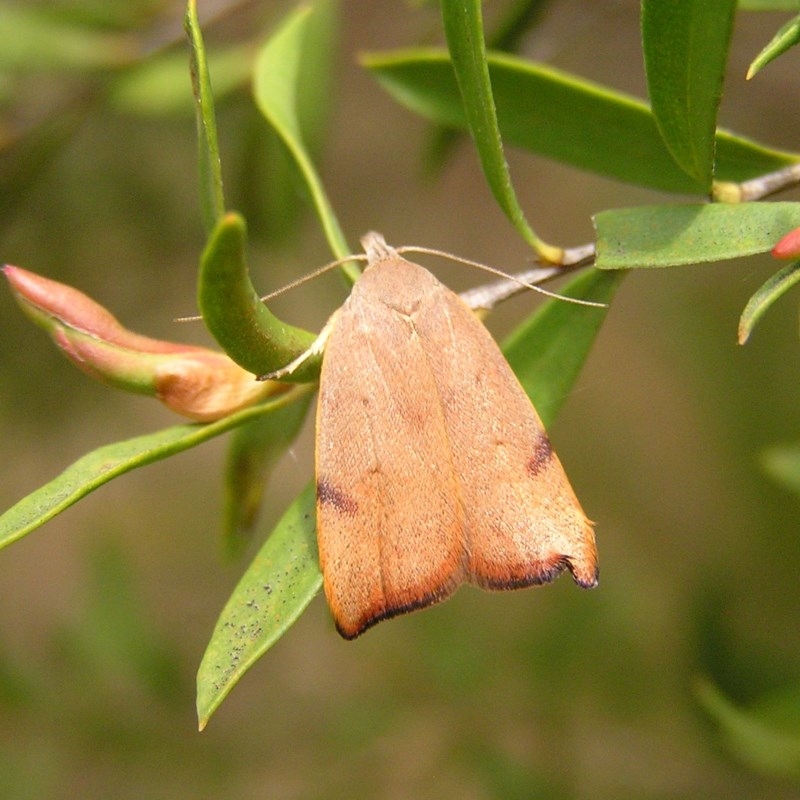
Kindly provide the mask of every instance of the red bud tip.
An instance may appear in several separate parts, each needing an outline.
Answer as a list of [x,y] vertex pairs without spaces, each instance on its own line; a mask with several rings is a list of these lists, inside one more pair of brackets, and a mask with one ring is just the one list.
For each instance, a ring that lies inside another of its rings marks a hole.
[[796,228],[787,234],[772,248],[771,252],[772,256],[778,259],[790,259],[800,257],[800,228]]

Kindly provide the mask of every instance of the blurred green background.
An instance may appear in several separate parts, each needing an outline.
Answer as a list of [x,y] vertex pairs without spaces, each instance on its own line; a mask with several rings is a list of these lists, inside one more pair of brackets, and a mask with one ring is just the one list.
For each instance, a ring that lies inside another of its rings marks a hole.
[[[596,521],[602,576],[599,589],[584,593],[565,579],[548,588],[497,595],[464,589],[445,605],[383,624],[352,644],[336,636],[322,597],[240,683],[201,735],[195,731],[194,675],[216,619],[246,563],[225,564],[219,537],[224,439],[116,480],[0,555],[0,798],[257,798],[796,798],[797,783],[748,768],[728,753],[692,692],[698,677],[707,678],[743,707],[769,692],[798,686],[799,499],[767,477],[759,461],[764,448],[799,438],[797,304],[792,296],[777,304],[744,348],[736,345],[737,318],[747,299],[777,266],[766,259],[631,274],[623,284],[583,374],[551,433],[586,512]],[[172,321],[194,311],[194,274],[204,238],[198,205],[195,131],[186,76],[186,113],[141,114],[103,98],[108,74],[6,70],[0,83],[3,118],[0,259],[76,286],[107,306],[129,327],[151,336],[211,344],[201,325]],[[493,203],[470,148],[463,142],[435,181],[423,175],[427,125],[393,103],[356,64],[356,53],[440,39],[437,9],[378,0],[345,3],[320,170],[351,244],[367,229],[381,230],[390,243],[429,245],[514,271],[531,255]],[[177,419],[152,401],[106,390],[71,367],[0,290],[0,508],[8,507],[93,447],[173,424]],[[266,292],[330,259],[311,215],[281,238],[263,212],[256,155],[266,130],[245,91],[220,101],[218,112],[228,203],[249,215],[253,276]],[[636,0],[551,3],[522,53],[641,97],[645,94]],[[797,53],[791,53],[745,84],[745,68],[785,17],[746,15],[738,22],[720,119],[726,127],[783,149],[799,149]],[[592,240],[590,215],[606,208],[669,199],[510,151],[515,187],[534,226],[550,241],[574,246]],[[226,5],[231,11],[205,33],[210,46],[262,39],[287,3],[200,3],[201,22]],[[155,47],[173,40],[178,58],[186,58],[180,1],[126,3],[126,34]],[[313,471],[313,426],[308,425],[269,486],[259,537],[263,537]],[[276,300],[276,313],[308,329],[318,329],[346,292],[333,275]],[[55,133],[34,176],[26,176],[15,135],[52,113]],[[528,294],[505,305],[489,322],[500,337],[540,301]],[[465,269],[436,263],[435,270],[456,289],[482,280]],[[98,18],[107,4],[75,0],[54,4]]]

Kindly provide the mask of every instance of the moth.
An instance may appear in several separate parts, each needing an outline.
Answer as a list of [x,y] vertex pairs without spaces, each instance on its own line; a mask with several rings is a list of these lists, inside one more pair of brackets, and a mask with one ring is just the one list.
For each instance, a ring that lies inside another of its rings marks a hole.
[[593,526],[584,514],[537,413],[491,335],[466,304],[425,269],[407,260],[372,232],[362,239],[368,265],[342,307],[331,317],[314,348],[324,347],[316,422],[317,539],[325,594],[339,633],[347,639],[355,638],[379,621],[440,602],[466,582],[488,590],[509,590],[550,582],[566,569],[580,587],[593,588],[599,579]]

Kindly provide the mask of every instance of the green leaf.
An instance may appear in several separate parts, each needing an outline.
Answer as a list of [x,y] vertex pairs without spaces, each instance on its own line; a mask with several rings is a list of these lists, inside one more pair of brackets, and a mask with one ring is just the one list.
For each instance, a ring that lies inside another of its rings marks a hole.
[[[228,213],[220,221],[210,238],[202,257],[198,286],[198,304],[208,329],[230,358],[255,375],[264,375],[287,365],[313,343],[315,336],[307,331],[287,325],[271,314],[256,292],[250,280],[245,254],[246,244],[246,228],[244,220],[236,213]],[[309,358],[302,366],[285,379],[290,381],[303,382],[313,379],[319,370],[320,359]]]
[[[550,426],[576,379],[607,313],[607,309],[583,306],[558,299],[550,299],[507,337],[502,346],[504,354],[536,408],[545,426]],[[624,274],[591,269],[576,277],[561,293],[565,296],[605,303],[610,302]]]
[[[277,133],[294,159],[304,179],[330,246],[337,259],[351,254],[346,240],[304,143],[298,113],[301,66],[309,45],[308,34],[311,16],[317,12],[313,6],[299,9],[288,17],[261,50],[256,61],[254,79],[254,95],[258,108]],[[353,282],[357,277],[358,270],[347,264],[347,274]]]
[[133,37],[96,30],[64,19],[55,11],[5,3],[0,9],[0,70],[38,72],[52,70],[64,73],[117,69],[134,63],[141,53]]
[[197,682],[197,707],[200,730],[204,728],[213,713],[247,670],[288,630],[319,591],[322,581],[319,569],[315,532],[314,488],[310,484],[289,507],[236,587],[218,620],[198,671]]
[[[649,108],[642,101],[546,66],[507,55],[489,53],[488,61],[499,126],[504,141],[585,170],[658,190],[682,193],[700,193],[698,184],[676,165],[664,144]],[[447,52],[434,49],[410,49],[387,53],[367,54],[360,60],[400,103],[430,120],[455,127],[466,128],[466,120]],[[799,156],[772,150],[725,132],[716,133],[716,177],[720,180],[743,181],[797,162]]]
[[672,3],[661,0],[642,0],[642,37],[649,94],[656,123],[667,147],[678,165],[705,191],[710,190],[713,178],[716,119],[722,92],[728,51],[732,32],[736,0],[685,0],[679,3]]
[[477,149],[485,177],[498,204],[523,238],[544,256],[544,247],[527,222],[515,194],[504,152],[498,124],[486,56],[480,0],[442,0],[441,4],[445,31],[454,71],[461,95],[467,124]]
[[[531,29],[535,27],[538,18],[543,15],[552,0],[518,0],[508,8],[505,15],[492,33],[487,34],[486,48],[507,52],[515,52]],[[439,124],[432,131],[428,142],[425,147],[426,152],[423,156],[426,170],[433,173],[439,170],[457,142],[461,137],[460,133],[451,127]]]
[[[198,105],[194,95],[187,92],[186,57],[184,52],[170,50],[156,57],[146,60],[121,74],[110,85],[107,97],[109,102],[115,109],[127,113],[151,116],[184,115],[199,112]],[[218,101],[244,85],[251,74],[252,50],[246,46],[236,46],[208,53],[208,72],[214,76],[214,95]]]
[[793,262],[777,272],[768,279],[749,300],[745,307],[740,318],[738,333],[739,344],[745,344],[756,324],[771,305],[791,288],[800,281],[800,262]]
[[783,235],[800,224],[800,202],[752,202],[737,204],[667,205],[611,210],[595,215],[594,222],[597,233],[595,266],[605,269],[664,267],[718,261],[768,252]]
[[[238,203],[250,225],[251,235],[261,235],[272,245],[291,242],[300,234],[298,227],[303,221],[310,207],[306,182],[295,160],[274,128],[264,124],[264,117],[255,107],[252,119],[248,116],[241,134],[242,156],[238,168],[242,198]],[[323,2],[317,4],[308,18],[303,41],[303,54],[299,64],[295,94],[297,124],[307,153],[314,158],[321,150],[328,127],[328,116],[336,94],[331,85],[336,73],[334,62],[338,44],[339,12],[337,3]]]
[[263,493],[272,470],[299,432],[305,419],[312,396],[309,392],[306,397],[239,427],[233,434],[225,473],[225,511],[224,538],[227,554],[233,556],[239,555],[248,542],[260,507]]
[[776,33],[772,39],[755,58],[749,67],[746,78],[751,79],[766,65],[796,45],[800,42],[800,14],[783,25]]
[[341,13],[338,0],[316,0],[304,24],[301,56],[297,69],[294,97],[294,104],[297,127],[307,152],[318,150],[324,142],[326,127],[325,123],[334,100],[335,57],[339,41]]
[[769,475],[789,489],[800,495],[800,445],[776,445],[767,449],[762,453],[761,460],[762,466]]
[[24,498],[0,516],[0,548],[11,544],[42,525],[91,492],[113,479],[127,472],[184,451],[263,415],[268,414],[303,395],[308,389],[298,388],[264,404],[248,408],[209,424],[190,424],[174,426],[161,431],[104,446],[87,454],[75,462],[56,478]]
[[798,7],[798,0],[739,0],[738,5],[739,9],[745,11],[796,11]]
[[800,782],[800,687],[791,687],[765,695],[759,699],[748,708],[742,708],[734,704],[711,681],[699,680],[695,688],[695,695],[706,712],[717,724],[725,745],[737,759],[759,773]]
[[211,232],[225,211],[222,177],[213,97],[208,66],[202,34],[197,16],[196,0],[188,0],[185,14],[184,23],[190,44],[190,67],[193,92],[196,104],[196,118],[198,137],[201,204],[206,231]]

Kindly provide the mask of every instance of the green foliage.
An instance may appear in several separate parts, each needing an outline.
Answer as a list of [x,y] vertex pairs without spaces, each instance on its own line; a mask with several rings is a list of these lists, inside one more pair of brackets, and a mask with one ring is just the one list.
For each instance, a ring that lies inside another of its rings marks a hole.
[[450,61],[460,92],[461,104],[487,180],[498,203],[523,238],[531,244],[543,258],[547,258],[547,250],[530,227],[514,193],[505,157],[494,103],[485,47],[480,0],[465,2],[458,0],[444,0],[442,7],[444,29],[448,44]]
[[695,690],[699,701],[704,709],[720,728],[725,744],[738,759],[751,768],[768,775],[797,782],[800,778],[800,694],[797,687],[770,693],[762,697],[748,709],[740,709],[708,681],[698,681]]
[[242,676],[291,626],[319,591],[322,581],[316,548],[314,517],[315,494],[313,485],[309,485],[287,510],[241,579],[220,616],[198,672],[197,712],[201,731],[210,717]]
[[209,70],[197,15],[196,0],[189,0],[184,23],[189,38],[190,48],[190,71],[196,110],[196,117],[199,151],[199,165],[201,205],[207,234],[212,232],[225,211],[225,206],[215,113]]
[[226,468],[225,483],[226,492],[224,537],[227,550],[231,556],[240,556],[249,542],[259,515],[265,490],[269,477],[297,436],[305,419],[312,396],[308,391],[304,398],[300,398],[233,430]]
[[[176,454],[280,408],[296,399],[283,394],[279,399],[245,409],[215,422],[204,425],[192,424],[174,426],[152,434],[145,434],[132,439],[104,446],[84,456],[51,481],[21,500],[0,517],[0,547],[8,545],[26,535],[107,482],[134,469]],[[307,393],[301,389],[300,396]]]
[[800,224],[800,207],[795,203],[766,203],[642,206],[630,209],[617,209],[599,213],[594,219],[597,232],[597,267],[609,269],[664,267],[720,261],[769,252],[782,235]]
[[[507,143],[597,174],[661,191],[692,194],[701,193],[698,183],[676,164],[659,133],[653,114],[643,101],[545,65],[502,54],[487,55],[500,132]],[[441,124],[464,128],[467,123],[447,52],[427,47],[386,53],[369,53],[362,56],[362,62],[397,100],[415,112]],[[720,180],[742,181],[796,162],[798,156],[766,147],[724,131],[717,131],[715,176]]]
[[202,257],[198,279],[198,305],[208,328],[217,341],[234,361],[256,375],[262,375],[277,370],[305,351],[314,340],[314,336],[308,332],[288,326],[273,316],[261,301],[250,280],[246,259],[246,228],[244,220],[237,214],[230,213],[221,218],[211,234]]
[[706,192],[710,191],[714,170],[714,154],[718,107],[721,97],[735,10],[735,0],[723,0],[710,4],[702,0],[692,0],[679,4],[662,3],[657,0],[645,0],[642,4],[642,38],[649,93],[654,117],[664,143],[678,165]]
[[781,26],[772,39],[755,58],[751,64],[747,74],[748,79],[754,77],[761,69],[797,44],[800,39],[800,14]]
[[744,309],[740,318],[738,338],[740,344],[745,344],[756,324],[776,300],[792,288],[800,279],[800,265],[796,261],[771,276],[750,299]]
[[320,24],[330,27],[333,23],[330,7],[332,3],[322,2],[312,12],[310,7],[302,7],[288,18],[264,46],[259,54],[255,67],[253,88],[255,100],[261,112],[284,143],[301,173],[331,248],[337,258],[342,258],[350,252],[332,207],[304,143],[301,121],[309,115],[303,112],[304,105],[317,98],[301,92],[301,64],[310,59],[318,65],[319,70],[325,69],[325,65],[317,60],[316,45],[319,34],[314,35],[314,28],[319,29]]
[[[564,400],[577,378],[605,318],[606,310],[602,308],[582,308],[570,303],[555,301],[547,302],[538,313],[532,315],[503,342],[503,352],[535,406],[546,428],[553,423]],[[624,273],[605,273],[595,270],[590,270],[575,279],[564,289],[564,296],[610,304]]]

